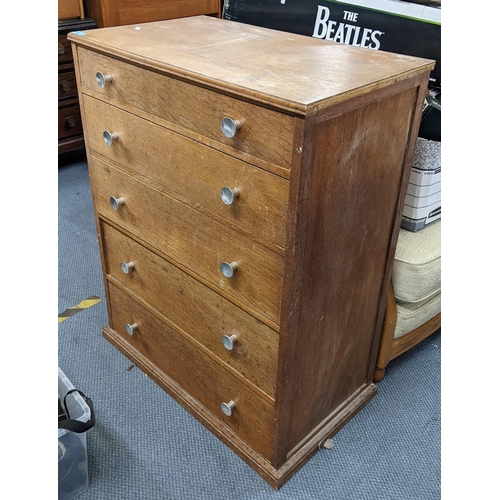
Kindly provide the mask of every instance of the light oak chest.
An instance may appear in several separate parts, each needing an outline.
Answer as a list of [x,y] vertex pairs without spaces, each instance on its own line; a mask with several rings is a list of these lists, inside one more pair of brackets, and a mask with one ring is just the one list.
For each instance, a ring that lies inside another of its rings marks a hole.
[[293,475],[328,437],[332,436],[376,394],[373,375],[391,268],[420,117],[432,61],[357,48],[202,16],[70,34],[74,52],[91,182],[106,290],[109,321],[102,334],[277,489]]

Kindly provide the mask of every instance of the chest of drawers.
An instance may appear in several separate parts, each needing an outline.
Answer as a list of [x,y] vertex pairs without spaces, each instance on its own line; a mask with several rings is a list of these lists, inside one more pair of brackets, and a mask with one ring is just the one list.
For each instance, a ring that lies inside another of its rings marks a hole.
[[76,65],[87,154],[106,291],[109,325],[102,330],[105,337],[277,489],[285,483],[310,457],[376,394],[373,375],[391,268],[420,117],[432,61],[346,46],[202,16],[70,34]]
[[[96,27],[93,19],[74,19],[60,20],[58,24],[58,154],[64,154],[84,149],[84,142],[77,88],[71,45],[67,37],[68,32],[79,30],[89,30]],[[59,7],[65,9],[64,12],[74,12],[74,7],[79,8],[79,2],[59,3]]]

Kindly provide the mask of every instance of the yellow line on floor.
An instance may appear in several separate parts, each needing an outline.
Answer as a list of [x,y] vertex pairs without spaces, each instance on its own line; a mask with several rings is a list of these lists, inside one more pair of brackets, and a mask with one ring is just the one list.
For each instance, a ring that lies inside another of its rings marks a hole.
[[78,304],[76,306],[70,307],[63,312],[58,315],[58,324],[73,316],[82,310],[87,309],[102,301],[98,296],[92,296],[83,300]]

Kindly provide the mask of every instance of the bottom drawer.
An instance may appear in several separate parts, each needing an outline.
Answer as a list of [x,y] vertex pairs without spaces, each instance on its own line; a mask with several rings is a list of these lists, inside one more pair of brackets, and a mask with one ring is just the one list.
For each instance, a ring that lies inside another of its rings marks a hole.
[[[266,459],[271,461],[273,434],[273,406],[259,396],[207,356],[183,336],[175,331],[113,284],[108,283],[111,318],[111,328],[115,331],[133,347],[189,393],[217,418]],[[233,401],[234,405],[230,416],[225,415],[220,405]]]

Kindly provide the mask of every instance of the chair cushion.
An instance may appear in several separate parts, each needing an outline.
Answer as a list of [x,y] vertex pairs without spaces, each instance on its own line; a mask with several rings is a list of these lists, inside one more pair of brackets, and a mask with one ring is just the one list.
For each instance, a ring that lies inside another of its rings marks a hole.
[[411,232],[400,228],[392,274],[392,279],[394,290],[394,295],[397,301],[408,303],[419,303],[434,295],[441,290],[441,219],[417,232]]
[[420,303],[400,303],[396,301],[396,309],[397,313],[396,326],[394,338],[402,337],[413,330],[417,328],[441,312],[441,293],[440,291]]

